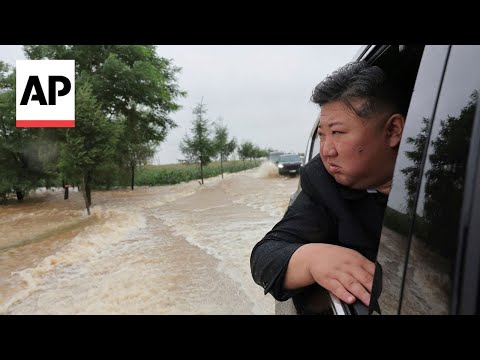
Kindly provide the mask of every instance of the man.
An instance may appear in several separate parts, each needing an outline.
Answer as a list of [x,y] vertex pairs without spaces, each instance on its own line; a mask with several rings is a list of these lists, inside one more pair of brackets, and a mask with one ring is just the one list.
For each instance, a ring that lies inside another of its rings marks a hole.
[[253,248],[250,261],[253,280],[281,302],[292,297],[299,311],[300,300],[308,290],[319,285],[335,294],[342,301],[351,304],[358,299],[365,304],[369,304],[375,266],[375,260],[387,198],[392,184],[393,171],[405,121],[407,97],[394,86],[379,67],[369,65],[365,62],[355,62],[343,66],[317,85],[310,100],[320,106],[320,120],[318,130],[320,141],[320,154],[315,157],[301,170],[300,179],[301,191],[284,216]]

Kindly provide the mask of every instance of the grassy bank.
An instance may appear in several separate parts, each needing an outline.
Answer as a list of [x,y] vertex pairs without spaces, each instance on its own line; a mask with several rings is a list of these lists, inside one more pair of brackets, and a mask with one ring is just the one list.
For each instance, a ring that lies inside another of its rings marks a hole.
[[[200,179],[200,166],[191,164],[170,164],[168,165],[148,165],[138,170],[136,175],[135,184],[138,186],[148,186],[174,184],[185,182],[197,179]],[[245,165],[243,161],[237,160],[239,161],[228,161],[223,163],[224,173],[233,173],[260,166],[261,161],[245,161]],[[211,163],[203,169],[204,174],[204,178],[215,177],[213,176],[221,175],[221,170],[220,161]]]

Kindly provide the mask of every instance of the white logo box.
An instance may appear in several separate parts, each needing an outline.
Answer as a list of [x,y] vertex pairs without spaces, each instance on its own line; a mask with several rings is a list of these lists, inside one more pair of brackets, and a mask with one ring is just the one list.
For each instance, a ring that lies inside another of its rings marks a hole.
[[[16,60],[16,127],[75,127],[75,60]],[[70,89],[67,88],[69,83]]]

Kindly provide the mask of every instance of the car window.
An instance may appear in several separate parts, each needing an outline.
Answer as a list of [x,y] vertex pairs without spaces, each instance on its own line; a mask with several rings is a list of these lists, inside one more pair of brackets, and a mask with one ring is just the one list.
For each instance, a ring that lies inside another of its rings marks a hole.
[[280,163],[297,162],[301,162],[302,160],[300,156],[298,155],[283,155],[279,157],[279,161]]
[[[480,89],[480,46],[453,46],[450,52],[448,62],[432,127],[416,210],[400,313],[405,314],[445,314],[449,312],[454,263],[457,248],[459,224],[463,198],[464,183],[472,125],[478,102],[478,93]],[[427,135],[423,129],[412,141],[421,141]]]
[[282,154],[283,153],[277,152],[273,152],[275,153],[270,153],[269,157],[269,161],[273,163],[277,162]]
[[307,164],[311,159],[319,153],[319,149],[320,147],[319,142],[319,138],[317,132],[318,122],[318,118],[317,118],[311,131],[307,144],[303,165]]
[[[404,131],[398,153],[391,191],[384,217],[384,222],[378,251],[377,260],[382,268],[382,290],[378,303],[383,314],[397,314],[400,306],[402,279],[403,279],[405,262],[407,257],[410,234],[418,190],[418,179],[423,163],[423,156],[430,129],[430,125],[445,65],[445,61],[449,46],[427,46],[424,51],[418,72],[408,112]],[[417,135],[424,134],[423,138]]]
[[319,154],[320,148],[320,143],[318,134],[315,132],[312,139],[312,145],[311,158]]

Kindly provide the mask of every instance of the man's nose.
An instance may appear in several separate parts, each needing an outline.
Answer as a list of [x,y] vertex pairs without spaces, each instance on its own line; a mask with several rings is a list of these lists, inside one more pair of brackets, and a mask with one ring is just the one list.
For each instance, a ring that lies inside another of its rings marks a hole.
[[330,137],[326,136],[323,140],[323,146],[321,146],[322,150],[322,155],[326,157],[330,157],[338,155],[337,154],[334,144]]

